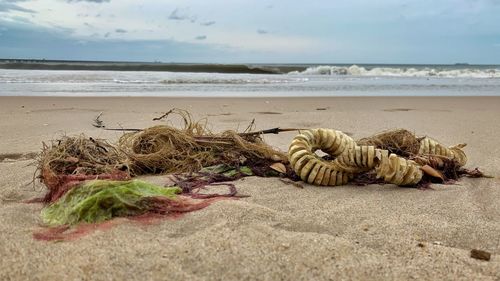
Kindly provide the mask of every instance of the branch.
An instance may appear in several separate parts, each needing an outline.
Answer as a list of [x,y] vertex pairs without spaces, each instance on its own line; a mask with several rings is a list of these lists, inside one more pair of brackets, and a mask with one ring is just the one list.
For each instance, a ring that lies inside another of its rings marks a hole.
[[161,120],[165,118],[175,110],[176,110],[175,108],[170,110],[169,111],[162,115],[158,117],[152,119],[153,121],[157,121]]
[[303,130],[305,129],[295,128],[283,128],[275,127],[277,128],[273,128],[259,131],[243,133],[239,133],[238,135],[243,137],[246,136],[250,136],[266,134],[280,134],[278,133],[283,132],[296,131]]
[[103,115],[103,112],[101,112],[92,120],[95,121],[91,124],[95,127],[98,128],[105,128],[104,122],[99,118]]

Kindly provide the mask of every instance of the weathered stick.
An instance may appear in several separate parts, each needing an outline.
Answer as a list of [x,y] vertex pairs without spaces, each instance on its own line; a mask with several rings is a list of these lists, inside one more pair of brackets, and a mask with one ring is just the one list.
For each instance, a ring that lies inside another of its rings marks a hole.
[[[244,137],[261,135],[266,134],[279,134],[280,132],[284,132],[304,130],[299,128],[279,128],[279,127],[268,129],[252,132],[246,132],[255,124],[255,118],[244,132],[238,134],[239,136]],[[102,116],[102,112],[94,118],[94,122],[92,125],[95,127],[110,131],[127,131],[138,132],[143,131],[143,129],[129,128],[106,128],[103,121],[99,118]],[[219,140],[230,139],[228,138],[213,136],[196,136],[195,138],[215,140]],[[171,114],[176,110],[175,108],[170,110],[164,114],[151,120],[155,121],[161,120],[167,117]],[[189,122],[184,118],[186,124]]]
[[295,128],[281,128],[277,127],[275,128],[267,129],[259,131],[243,133],[240,133],[237,135],[242,136],[248,136],[266,134],[278,134],[281,132],[298,131],[303,130],[305,129]]

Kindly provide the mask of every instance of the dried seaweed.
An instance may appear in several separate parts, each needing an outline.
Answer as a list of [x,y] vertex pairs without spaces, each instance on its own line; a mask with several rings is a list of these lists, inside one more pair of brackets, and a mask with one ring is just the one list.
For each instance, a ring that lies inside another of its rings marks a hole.
[[83,134],[75,137],[62,136],[64,137],[52,142],[48,145],[44,143],[38,162],[38,170],[42,172],[49,172],[57,175],[62,174],[66,175],[73,174],[90,174],[95,175],[109,173],[117,169],[125,160],[123,156],[115,147],[104,140],[87,137]]
[[[58,140],[52,141],[50,145],[44,144],[41,155],[38,160],[37,173],[39,180],[48,187],[49,191],[45,198],[31,201],[53,202],[62,196],[70,189],[84,180],[99,179],[126,180],[137,175],[196,172],[205,167],[220,164],[225,164],[237,167],[250,163],[255,159],[264,160],[268,163],[279,162],[287,163],[286,154],[271,147],[262,140],[261,135],[267,133],[275,133],[294,129],[283,129],[275,128],[263,131],[238,133],[234,131],[225,131],[221,133],[215,134],[208,129],[206,120],[193,121],[191,114],[185,110],[173,109],[154,120],[165,120],[170,116],[175,115],[181,119],[182,123],[180,128],[167,125],[161,125],[126,133],[121,137],[116,145],[111,144],[103,140],[90,138],[83,135],[72,137],[64,136]],[[102,127],[105,125],[98,115],[93,122]]]
[[35,199],[34,201],[52,202],[60,197],[72,187],[82,181],[92,179],[104,179],[123,180],[129,178],[124,156],[115,147],[104,140],[96,139],[82,135],[74,137],[63,136],[60,140],[53,141],[48,145],[44,143],[41,154],[38,159],[37,170],[39,180],[46,185],[49,190],[44,199],[40,200]]
[[[183,194],[196,198],[230,197],[240,197],[237,193],[235,185],[227,182],[234,181],[243,177],[253,175],[252,171],[247,167],[234,167],[224,164],[220,164],[215,166],[205,167],[198,172],[190,173],[177,173],[169,175],[169,179],[173,184],[170,186],[176,186],[181,188]],[[213,193],[200,193],[204,190],[208,189],[209,186],[226,186],[229,188],[229,192],[225,194]]]
[[[237,179],[242,176],[207,175],[203,172],[194,175],[205,167],[223,164],[238,169],[245,166],[249,168],[253,175],[264,177],[271,176],[289,178],[296,182],[299,178],[290,166],[286,154],[266,144],[261,138],[262,134],[294,130],[275,128],[254,132],[254,120],[242,134],[232,130],[214,134],[209,130],[205,119],[194,121],[190,113],[184,110],[173,109],[153,120],[166,121],[174,115],[181,119],[181,126],[160,125],[144,129],[136,129],[123,135],[115,146],[103,140],[91,138],[84,135],[73,137],[65,136],[44,146],[38,161],[38,177],[48,187],[49,191],[45,198],[37,201],[53,202],[83,181],[93,179],[126,180],[138,175],[175,173],[183,176],[177,181],[186,193],[193,194],[193,190],[220,183]],[[372,145],[389,151],[416,162],[421,165],[427,165],[443,173],[443,180],[425,176],[424,182],[443,182],[448,183],[462,176],[475,177],[486,177],[480,170],[468,170],[461,168],[453,161],[446,157],[438,155],[418,155],[420,139],[408,130],[400,129],[387,131],[357,141],[361,145]],[[381,183],[373,174],[363,173],[352,181],[357,185]],[[285,167],[286,173],[281,173],[270,167],[278,163]],[[94,123],[100,126],[104,126],[99,114]],[[230,185],[230,196],[236,195],[234,190]],[[329,160],[328,154],[324,159]]]
[[[272,168],[272,162],[265,161],[249,161],[247,166],[232,166],[225,164],[221,164],[209,167],[205,167],[198,172],[192,173],[178,173],[169,175],[169,180],[174,184],[171,186],[176,186],[181,187],[184,195],[188,195],[194,198],[231,197],[247,197],[238,193],[235,185],[228,182],[237,180],[247,176],[275,177],[292,178],[296,181],[298,180],[291,168],[286,166],[287,173],[280,173]],[[226,186],[229,188],[229,192],[225,194],[213,193],[202,193],[202,191],[208,191],[209,188],[214,186]]]
[[286,162],[287,158],[285,154],[264,143],[260,137],[260,133],[244,133],[240,134],[234,131],[225,131],[216,135],[208,130],[206,124],[202,121],[193,122],[191,116],[187,111],[177,110],[172,110],[157,119],[164,119],[170,114],[177,114],[182,118],[184,125],[180,129],[166,125],[161,125],[148,128],[138,132],[125,134],[119,139],[118,147],[127,157],[128,165],[133,175],[151,174],[179,172],[192,172],[197,171],[204,167],[220,164],[237,165],[251,158],[265,159]]
[[398,155],[403,157],[407,157],[412,156],[418,154],[420,143],[421,138],[416,137],[415,134],[405,129],[396,129],[382,132],[366,138],[363,138],[357,141],[357,145],[362,145],[375,146],[376,148],[388,150],[390,153],[394,153]]

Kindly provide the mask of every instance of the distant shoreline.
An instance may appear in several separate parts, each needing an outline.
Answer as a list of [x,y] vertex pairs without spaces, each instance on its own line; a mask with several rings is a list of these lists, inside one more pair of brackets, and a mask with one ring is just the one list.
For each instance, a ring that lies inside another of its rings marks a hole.
[[126,62],[110,62],[88,61],[67,61],[35,60],[0,59],[0,69],[13,69],[36,70],[67,70],[120,71],[157,71],[180,72],[193,72],[216,73],[237,73],[260,74],[280,74],[284,71],[301,71],[307,67],[293,67],[277,68],[269,66],[256,66],[240,64],[186,64],[170,63]]
[[292,72],[302,72],[312,67],[321,66],[328,66],[347,67],[355,65],[362,67],[368,70],[375,68],[423,69],[428,68],[445,70],[458,69],[465,69],[465,68],[482,70],[489,69],[500,69],[500,65],[480,65],[460,63],[450,64],[389,64],[339,63],[293,64],[246,64],[184,63],[145,62],[107,61],[83,61],[59,60],[20,59],[0,59],[0,69],[41,70],[81,70],[104,71],[148,71],[181,72],[225,73],[242,74],[284,74]]

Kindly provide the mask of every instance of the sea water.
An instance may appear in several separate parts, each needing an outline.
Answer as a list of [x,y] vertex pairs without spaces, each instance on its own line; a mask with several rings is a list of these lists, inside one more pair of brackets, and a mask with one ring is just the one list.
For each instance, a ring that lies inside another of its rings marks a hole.
[[[266,65],[261,67],[270,73],[268,74],[201,72],[194,68],[187,72],[153,71],[144,71],[74,70],[46,70],[0,69],[0,96],[154,96],[177,97],[273,97],[344,96],[500,96],[500,67],[494,66],[450,65],[446,66],[424,65],[415,66],[409,65],[320,65],[316,66],[306,65]],[[255,66],[248,66],[248,69],[255,70]]]

